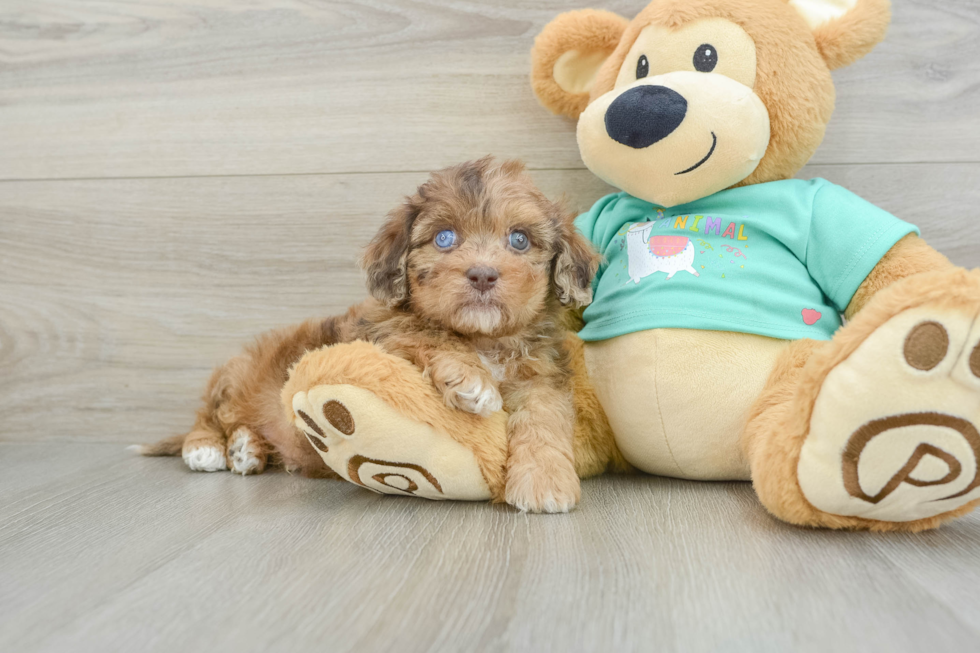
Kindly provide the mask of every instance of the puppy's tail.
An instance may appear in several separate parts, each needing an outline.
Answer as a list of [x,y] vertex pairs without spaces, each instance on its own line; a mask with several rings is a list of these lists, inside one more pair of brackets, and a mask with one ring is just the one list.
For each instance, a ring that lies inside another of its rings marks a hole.
[[183,444],[188,434],[182,434],[165,438],[153,444],[143,445],[130,445],[127,449],[143,456],[176,456],[181,455]]
[[142,456],[181,456],[184,443],[190,437],[193,444],[202,443],[214,443],[223,450],[224,437],[223,430],[217,418],[221,405],[228,395],[234,376],[227,370],[236,365],[240,367],[245,364],[242,357],[236,357],[215,369],[209,381],[203,397],[205,403],[198,411],[193,428],[187,433],[165,438],[153,444],[141,445],[135,444],[126,448]]

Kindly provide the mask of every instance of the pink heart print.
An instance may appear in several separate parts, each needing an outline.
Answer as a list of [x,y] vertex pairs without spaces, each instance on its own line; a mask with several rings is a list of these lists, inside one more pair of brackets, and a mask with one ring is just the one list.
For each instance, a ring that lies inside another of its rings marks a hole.
[[805,324],[809,326],[814,324],[821,319],[822,313],[813,309],[802,309],[802,318]]

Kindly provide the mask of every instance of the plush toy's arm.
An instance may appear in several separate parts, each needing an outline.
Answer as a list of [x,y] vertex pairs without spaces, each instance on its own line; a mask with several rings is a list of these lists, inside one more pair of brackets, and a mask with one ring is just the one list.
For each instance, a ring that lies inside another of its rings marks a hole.
[[934,249],[916,234],[909,234],[897,242],[872,270],[859,287],[846,309],[845,316],[850,319],[867,304],[876,293],[896,282],[909,276],[920,273],[947,270],[955,267],[945,256]]

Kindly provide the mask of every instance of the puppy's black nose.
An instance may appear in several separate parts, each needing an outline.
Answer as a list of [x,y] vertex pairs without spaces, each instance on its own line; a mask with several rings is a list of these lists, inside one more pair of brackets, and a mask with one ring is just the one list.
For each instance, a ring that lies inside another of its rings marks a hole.
[[489,267],[481,266],[468,269],[466,275],[471,285],[479,291],[484,292],[493,288],[499,277],[499,272],[495,269]]
[[643,149],[661,140],[676,130],[686,117],[687,103],[684,97],[667,87],[644,85],[628,90],[615,99],[606,111],[605,122],[607,133],[613,140],[636,149]]

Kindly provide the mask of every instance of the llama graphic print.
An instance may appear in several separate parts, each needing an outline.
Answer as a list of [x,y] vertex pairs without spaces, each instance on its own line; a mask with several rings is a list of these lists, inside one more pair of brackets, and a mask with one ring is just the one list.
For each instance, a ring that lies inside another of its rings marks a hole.
[[651,230],[656,223],[651,222],[633,224],[626,233],[628,264],[628,273],[631,280],[638,284],[640,279],[658,272],[667,272],[667,279],[671,279],[678,271],[685,271],[699,278],[699,274],[693,267],[695,253],[694,244],[685,236],[650,236]]

